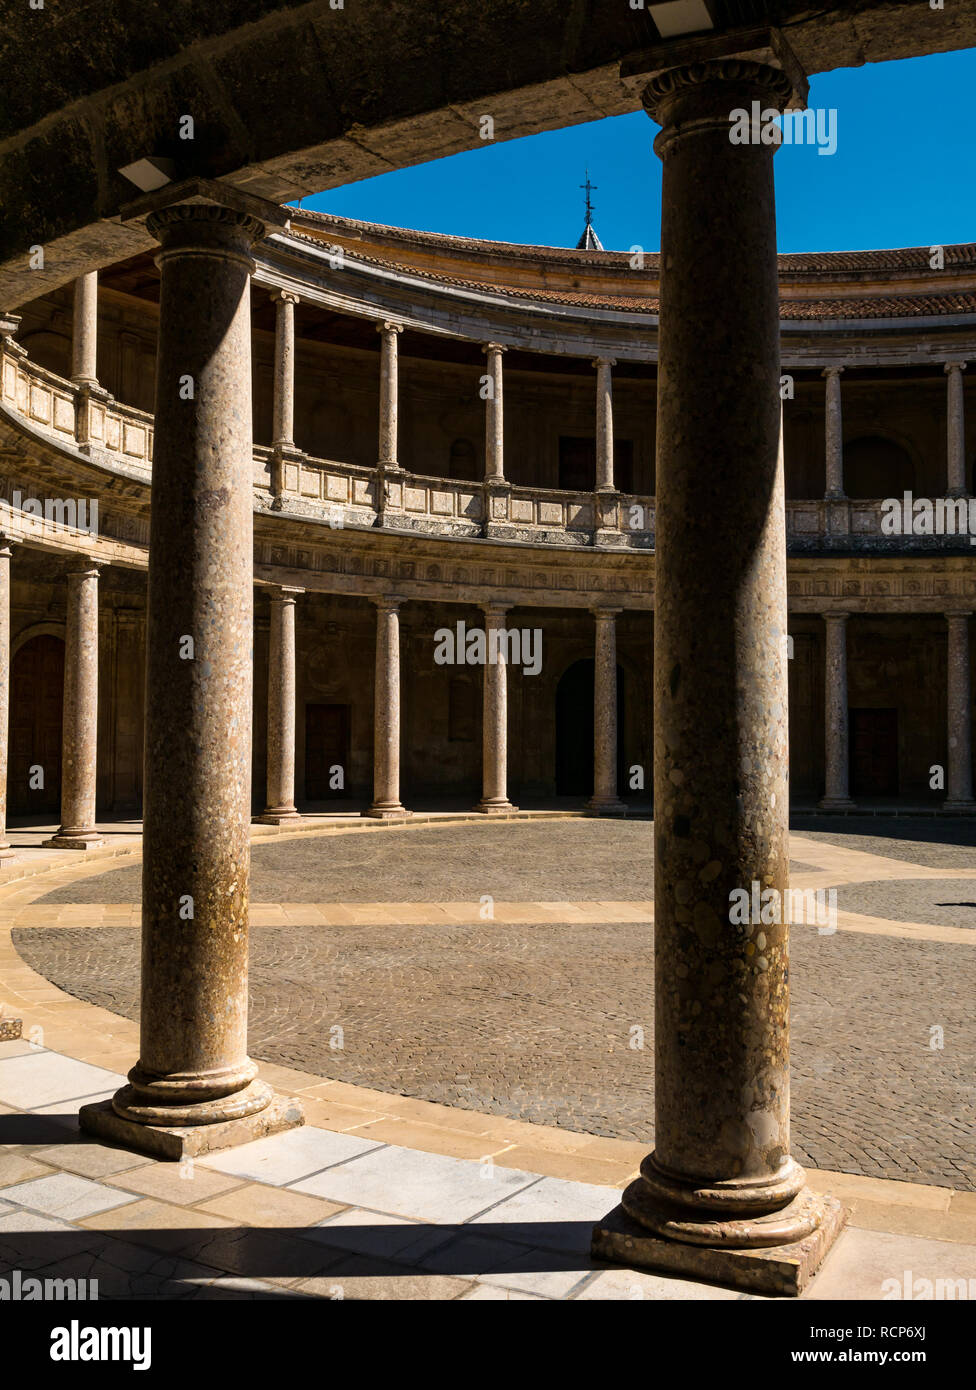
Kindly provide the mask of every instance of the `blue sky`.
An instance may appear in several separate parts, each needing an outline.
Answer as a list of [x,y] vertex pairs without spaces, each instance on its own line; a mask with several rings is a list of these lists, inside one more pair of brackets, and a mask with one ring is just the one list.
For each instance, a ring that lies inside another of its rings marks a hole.
[[[817,76],[811,81],[810,106],[836,110],[837,151],[826,157],[810,147],[784,146],[775,157],[779,249],[783,251],[863,249],[976,241],[976,118],[972,109],[976,82],[975,49],[894,63],[874,64]],[[307,197],[302,206],[372,221],[488,239],[573,246],[584,224],[582,184],[586,167],[596,186],[594,224],[606,249],[625,250],[636,244],[652,251],[659,248],[661,165],[650,146],[658,127],[640,113],[514,141],[497,140],[476,150]]]

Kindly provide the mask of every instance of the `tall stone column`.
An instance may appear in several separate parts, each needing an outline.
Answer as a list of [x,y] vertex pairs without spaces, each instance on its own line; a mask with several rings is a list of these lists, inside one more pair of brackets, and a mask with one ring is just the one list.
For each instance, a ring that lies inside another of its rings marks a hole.
[[953,611],[946,614],[948,629],[947,664],[947,703],[948,759],[947,794],[943,809],[972,811],[974,807],[972,753],[972,701],[969,626],[969,611]]
[[379,433],[379,464],[384,471],[399,470],[398,455],[398,336],[402,330],[402,326],[392,322],[384,322],[376,326],[381,338]]
[[72,328],[72,381],[78,385],[97,386],[97,319],[98,297],[98,271],[93,271],[78,278],[74,284],[74,306]]
[[489,343],[482,348],[487,357],[487,367],[485,389],[485,423],[486,427],[485,468],[485,481],[504,482],[504,423],[503,400],[503,370],[502,359],[506,348],[498,343]]
[[944,369],[947,376],[947,495],[951,497],[962,497],[968,494],[966,475],[964,398],[962,373],[966,368],[966,362],[959,361],[946,364]]
[[486,647],[483,684],[483,795],[474,810],[489,815],[509,814],[519,809],[510,802],[507,791],[507,652],[503,636],[507,606],[490,604],[485,606]]
[[843,470],[843,436],[841,382],[840,378],[844,367],[827,367],[822,374],[826,380],[825,423],[825,457],[826,497],[830,500],[841,500],[845,498]]
[[599,358],[593,361],[597,370],[596,407],[596,489],[598,491],[614,491],[614,438],[612,384],[612,369],[615,364],[615,359]]
[[296,656],[296,598],[304,589],[281,586],[271,591],[271,612],[268,679],[267,763],[267,806],[258,820],[266,824],[300,823],[302,819],[295,806]]
[[294,451],[295,327],[295,305],[299,303],[299,295],[283,290],[276,290],[270,295],[276,307],[274,380],[273,387],[273,446]]
[[377,610],[374,696],[374,786],[372,803],[363,815],[379,819],[402,819],[410,815],[400,802],[400,678],[399,655],[399,609],[402,598],[383,598],[374,600]]
[[614,1213],[593,1232],[595,1254],[763,1290],[793,1293],[818,1266],[839,1219],[839,1204],[811,1193],[789,1147],[788,925],[740,920],[741,895],[770,890],[780,918],[788,876],[787,600],[783,465],[780,435],[778,295],[772,155],[756,127],[745,145],[730,140],[732,116],[787,105],[793,85],[781,69],[732,58],[667,70],[650,79],[643,104],[663,127],[654,145],[663,162],[655,613],[655,1147]]
[[622,814],[626,809],[617,794],[617,754],[618,750],[617,693],[616,617],[621,610],[617,608],[601,608],[593,610],[596,621],[594,702],[594,793],[587,803],[587,810],[602,815]]
[[61,827],[45,845],[54,848],[86,849],[104,842],[96,827],[96,797],[98,706],[98,565],[86,559],[68,570],[62,741],[61,794]]
[[854,805],[849,793],[849,725],[847,659],[847,621],[849,613],[824,613],[826,628],[825,659],[825,794],[819,804],[823,809],[847,809]]
[[253,614],[251,330],[249,288],[252,242],[263,233],[263,222],[240,208],[257,202],[235,195],[235,204],[163,203],[147,217],[147,228],[159,241],[160,290],[149,555],[142,912],[141,1056],[110,1105],[82,1108],[82,1127],[170,1157],[238,1142],[302,1121],[300,1108],[273,1097],[247,1053],[247,997]]
[[11,656],[10,631],[10,566],[14,542],[0,532],[0,860],[9,859],[16,853],[10,846],[6,836],[10,672]]

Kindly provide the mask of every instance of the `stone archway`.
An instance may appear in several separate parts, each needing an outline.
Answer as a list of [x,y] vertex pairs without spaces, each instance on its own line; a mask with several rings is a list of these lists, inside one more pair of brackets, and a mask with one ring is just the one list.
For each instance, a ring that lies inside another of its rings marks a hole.
[[[41,631],[29,636],[17,646],[11,662],[10,735],[8,778],[8,798],[11,815],[36,815],[42,820],[50,819],[51,812],[57,815],[60,805],[64,659],[64,639],[50,631]],[[43,768],[43,787],[30,788],[31,767]]]

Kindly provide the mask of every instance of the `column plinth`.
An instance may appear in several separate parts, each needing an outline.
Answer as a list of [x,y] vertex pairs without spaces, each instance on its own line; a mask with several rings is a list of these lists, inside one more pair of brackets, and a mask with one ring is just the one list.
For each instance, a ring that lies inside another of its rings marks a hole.
[[98,566],[86,561],[83,566],[69,571],[66,622],[61,784],[61,825],[56,834],[44,843],[46,847],[83,850],[105,843],[96,826],[96,806],[98,669]]
[[594,791],[585,808],[595,815],[620,815],[626,813],[626,807],[617,795],[617,758],[618,754],[617,693],[616,618],[621,609],[597,609],[594,613],[596,621],[594,699]]
[[[253,618],[252,437],[249,279],[252,243],[263,231],[262,221],[235,206],[182,203],[152,211],[146,225],[162,244],[157,262],[161,273],[149,551],[142,912],[142,983],[140,1057],[111,1103],[81,1109],[82,1128],[167,1157],[222,1147],[302,1122],[301,1106],[274,1098],[247,1054],[247,1001]],[[190,377],[193,396],[181,388]]]
[[402,599],[375,599],[377,614],[374,699],[374,788],[372,804],[362,815],[375,819],[392,820],[406,820],[412,814],[401,804],[399,787],[400,765],[400,681],[399,658],[399,609]]
[[825,613],[826,632],[825,651],[825,793],[818,805],[824,810],[844,810],[853,808],[855,804],[849,794],[849,725],[847,659],[847,613]]
[[594,1230],[593,1252],[600,1257],[727,1282],[739,1287],[796,1294],[819,1265],[840,1223],[839,1204],[810,1191],[789,1147],[788,923],[740,924],[731,907],[756,884],[782,897],[788,882],[788,761],[785,508],[780,428],[778,296],[771,145],[730,142],[730,112],[786,106],[792,85],[780,69],[732,58],[664,71],[645,90],[644,105],[663,128],[654,145],[664,164],[662,207],[654,680],[655,756],[655,1146],[616,1210]]
[[947,728],[948,758],[947,795],[942,808],[947,811],[970,812],[976,809],[973,792],[972,745],[972,703],[969,628],[969,611],[946,613],[948,628],[947,661]]
[[491,604],[485,609],[486,651],[483,680],[483,795],[473,810],[486,815],[506,815],[514,813],[518,809],[507,796],[507,664],[505,644],[496,634],[504,629],[507,608]]
[[15,854],[6,837],[8,750],[10,664],[10,568],[13,543],[0,532],[0,861],[12,858]]
[[268,681],[267,773],[267,806],[257,820],[265,825],[300,824],[302,819],[295,806],[296,652],[296,597],[305,590],[283,586],[272,591]]

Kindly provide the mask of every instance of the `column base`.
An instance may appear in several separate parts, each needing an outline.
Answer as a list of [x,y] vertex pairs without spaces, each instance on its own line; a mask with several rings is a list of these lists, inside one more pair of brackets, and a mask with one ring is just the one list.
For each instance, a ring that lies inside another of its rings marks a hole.
[[968,813],[976,813],[976,800],[969,798],[964,799],[948,799],[943,802],[941,809],[945,812]]
[[298,825],[303,823],[303,817],[295,809],[285,810],[270,809],[263,812],[258,816],[253,818],[255,823],[279,826],[284,825]]
[[79,1112],[79,1122],[81,1130],[111,1143],[161,1159],[178,1160],[235,1146],[303,1125],[305,1120],[302,1102],[294,1097],[272,1094],[270,1102],[255,1113],[215,1123],[177,1126],[138,1123],[117,1113],[111,1099],[82,1106]]
[[66,831],[60,830],[50,839],[42,842],[42,847],[65,849],[85,850],[105,843],[103,836],[95,830]]
[[818,808],[825,810],[847,810],[856,809],[856,803],[849,798],[833,797],[824,797],[818,803]]
[[518,811],[518,807],[505,799],[482,799],[472,808],[475,812],[486,815],[508,815]]
[[17,851],[11,847],[8,843],[0,843],[0,861],[8,860],[16,856]]
[[[667,1238],[652,1231],[629,1215],[621,1203],[594,1227],[591,1248],[592,1257],[607,1262],[710,1281],[741,1290],[764,1295],[798,1296],[816,1273],[844,1225],[848,1213],[836,1198],[815,1194],[805,1187],[789,1206],[769,1217],[736,1222],[718,1221],[711,1223],[716,1244],[708,1245]],[[752,1228],[751,1235],[761,1240],[763,1221],[775,1222],[778,1226],[792,1218],[799,1219],[802,1227],[815,1220],[812,1231],[788,1244],[731,1248],[721,1243],[723,1230],[731,1226]],[[671,1214],[662,1209],[658,1215],[665,1223]],[[689,1213],[677,1208],[672,1211],[684,1219]],[[627,1193],[641,1185],[635,1182]]]
[[413,813],[405,808],[399,803],[376,803],[361,813],[363,817],[386,820],[405,820],[411,817]]
[[616,816],[627,815],[627,806],[617,798],[600,798],[592,797],[585,803],[584,810],[588,815],[601,816]]
[[0,1042],[19,1040],[22,1036],[23,1023],[21,1019],[17,1018],[0,1018]]

